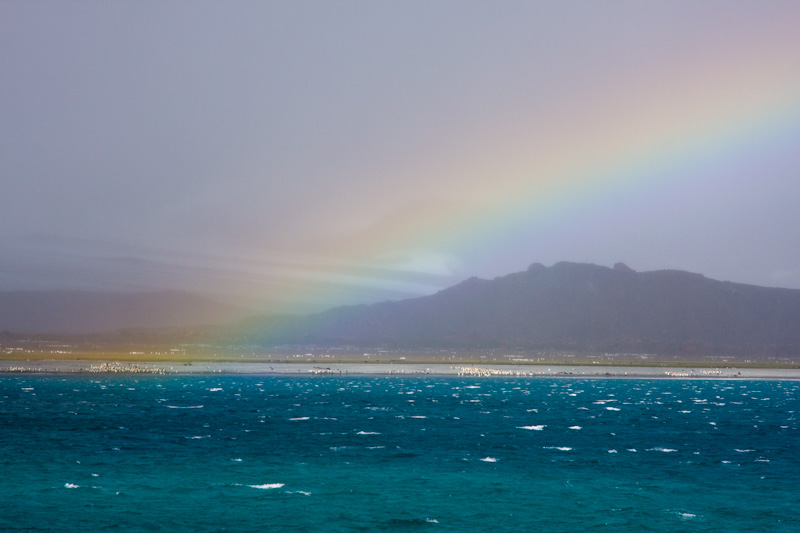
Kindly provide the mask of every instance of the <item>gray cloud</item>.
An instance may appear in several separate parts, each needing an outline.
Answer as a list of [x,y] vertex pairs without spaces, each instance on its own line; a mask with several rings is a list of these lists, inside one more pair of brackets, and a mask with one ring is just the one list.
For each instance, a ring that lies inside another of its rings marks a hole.
[[[638,120],[655,130],[683,102],[703,101],[703,87],[719,82],[722,91],[707,103],[761,91],[758,80],[783,79],[798,83],[799,46],[795,25],[800,9],[792,3],[756,5],[748,2],[593,3],[510,2],[501,5],[477,2],[305,4],[276,2],[58,3],[8,1],[0,6],[0,248],[0,290],[59,287],[133,290],[170,287],[250,296],[256,306],[305,300],[312,307],[337,301],[368,301],[430,292],[471,275],[492,276],[520,269],[533,261],[579,260],[607,264],[623,259],[636,269],[676,267],[738,281],[800,288],[800,252],[791,243],[800,221],[797,211],[800,128],[793,122],[773,138],[748,138],[727,162],[673,169],[678,174],[617,192],[574,194],[574,210],[564,204],[551,216],[508,215],[520,225],[471,244],[455,229],[438,239],[424,239],[425,228],[461,222],[468,234],[486,211],[503,216],[496,203],[522,194],[522,169],[531,167],[530,180],[539,179],[537,163],[557,156],[567,160],[571,138],[578,159],[594,139],[609,139]],[[453,216],[419,215],[415,206],[437,202],[456,207]],[[626,116],[628,100],[640,107]],[[310,288],[272,289],[307,284]]]

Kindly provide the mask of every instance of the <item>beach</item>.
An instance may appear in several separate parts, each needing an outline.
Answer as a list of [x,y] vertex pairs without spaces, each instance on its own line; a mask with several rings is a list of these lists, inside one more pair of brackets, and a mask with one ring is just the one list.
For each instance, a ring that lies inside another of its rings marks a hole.
[[377,376],[396,375],[471,376],[488,377],[495,376],[518,377],[653,378],[693,379],[765,379],[800,380],[800,369],[778,368],[667,366],[554,365],[480,365],[451,363],[429,364],[407,363],[334,363],[316,364],[312,363],[244,362],[131,362],[64,360],[47,360],[35,361],[19,360],[15,361],[0,361],[0,373],[107,374],[121,373],[128,374],[163,374],[186,375],[220,374],[243,375],[373,375]]

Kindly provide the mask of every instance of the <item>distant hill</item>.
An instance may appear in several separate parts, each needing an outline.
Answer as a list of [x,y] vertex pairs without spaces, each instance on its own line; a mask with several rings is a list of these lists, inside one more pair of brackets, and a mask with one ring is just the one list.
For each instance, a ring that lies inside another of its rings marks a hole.
[[688,355],[731,354],[764,355],[800,354],[800,290],[769,288],[711,280],[699,274],[670,270],[637,273],[620,262],[614,268],[563,262],[548,268],[535,263],[525,271],[489,280],[473,278],[430,296],[401,301],[337,308],[311,316],[251,320],[230,331],[230,336],[270,345],[298,343],[324,345],[381,346],[400,348],[501,348],[535,350],[569,350],[579,352],[646,353]]
[[226,323],[240,320],[248,314],[244,309],[214,301],[200,296],[178,291],[163,291],[136,293],[88,292],[82,291],[15,291],[0,293],[0,330],[23,334],[80,334],[112,331],[125,328],[167,328]]

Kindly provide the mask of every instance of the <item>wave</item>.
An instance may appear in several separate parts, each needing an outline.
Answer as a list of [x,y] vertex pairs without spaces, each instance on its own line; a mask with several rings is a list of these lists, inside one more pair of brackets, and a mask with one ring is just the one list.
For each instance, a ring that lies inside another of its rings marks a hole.
[[286,484],[282,483],[267,483],[269,484],[253,485],[246,485],[249,487],[256,489],[264,490],[273,489],[277,489],[282,487]]
[[427,518],[424,519],[420,518],[393,518],[384,522],[384,526],[380,529],[399,530],[408,530],[415,529],[419,526],[423,526],[426,524],[439,524],[438,520]]

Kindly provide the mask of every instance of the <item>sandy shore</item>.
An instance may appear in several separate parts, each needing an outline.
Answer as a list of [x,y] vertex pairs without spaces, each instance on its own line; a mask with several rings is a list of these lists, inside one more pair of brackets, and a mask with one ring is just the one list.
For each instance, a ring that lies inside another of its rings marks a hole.
[[182,363],[176,362],[131,362],[71,361],[59,360],[55,361],[0,361],[0,373],[7,374],[19,373],[94,374],[239,374],[262,375],[385,375],[478,376],[558,377],[613,377],[731,379],[781,379],[800,380],[800,369],[700,367],[665,367],[578,365],[498,365],[373,363],[369,364],[333,363],[323,365],[306,363],[251,363],[205,362]]

